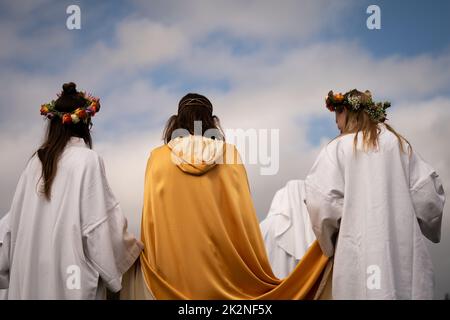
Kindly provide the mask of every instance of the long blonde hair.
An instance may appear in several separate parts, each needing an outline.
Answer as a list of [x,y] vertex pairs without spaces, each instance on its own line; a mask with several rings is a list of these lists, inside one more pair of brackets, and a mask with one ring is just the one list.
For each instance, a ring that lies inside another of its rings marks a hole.
[[[338,137],[349,134],[355,134],[354,139],[354,151],[356,155],[359,132],[362,132],[363,146],[363,151],[365,152],[378,149],[379,143],[379,135],[381,131],[378,125],[381,122],[374,121],[364,109],[360,109],[357,111],[350,110],[347,106],[342,107],[347,109],[347,111],[344,129]],[[412,148],[408,140],[401,135],[393,128],[388,124],[383,122],[386,128],[397,137],[401,151],[406,153],[403,143],[404,141],[408,146],[408,153],[411,154]],[[368,97],[369,92],[365,93],[357,91],[357,95],[361,95],[361,99],[364,99]],[[343,108],[337,108],[336,112],[342,112]]]

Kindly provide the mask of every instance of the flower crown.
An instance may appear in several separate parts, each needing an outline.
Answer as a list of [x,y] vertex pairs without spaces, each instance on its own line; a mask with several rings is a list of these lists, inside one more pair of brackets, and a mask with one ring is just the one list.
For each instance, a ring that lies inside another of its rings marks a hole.
[[81,121],[87,123],[90,118],[95,116],[95,115],[100,109],[100,99],[84,92],[79,93],[87,102],[86,106],[79,107],[71,113],[65,112],[61,112],[55,109],[55,105],[56,101],[54,99],[49,103],[41,105],[40,114],[44,116],[48,119],[53,119],[55,116],[61,118],[64,125],[75,124]]
[[325,100],[327,108],[332,112],[336,111],[336,107],[347,107],[350,111],[357,112],[361,110],[365,111],[373,121],[378,122],[384,122],[387,118],[386,109],[390,107],[391,103],[388,101],[373,103],[371,92],[367,90],[362,94],[355,89],[354,89],[344,94],[340,93],[335,94],[331,90]]

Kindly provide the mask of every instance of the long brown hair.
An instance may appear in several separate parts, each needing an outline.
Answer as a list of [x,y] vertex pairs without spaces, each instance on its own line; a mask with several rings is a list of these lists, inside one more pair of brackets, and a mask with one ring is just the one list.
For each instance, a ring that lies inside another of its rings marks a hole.
[[[380,127],[378,126],[379,122],[372,119],[367,112],[362,109],[355,111],[351,110],[346,106],[340,106],[336,108],[336,112],[341,113],[345,107],[347,111],[345,125],[340,136],[351,134],[355,134],[354,139],[354,150],[356,154],[359,132],[362,132],[363,146],[363,150],[366,151],[377,149],[379,144],[379,135],[381,131]],[[405,142],[408,146],[408,152],[411,152],[412,148],[408,140],[401,135],[388,124],[383,121],[383,123],[388,131],[392,133],[397,137],[401,151],[405,152],[403,143]],[[365,93],[355,90],[353,90],[345,94],[344,96],[350,93],[354,96],[359,96],[361,102],[370,98],[369,91]]]
[[180,100],[178,107],[178,114],[171,116],[167,122],[163,134],[164,142],[167,144],[173,137],[175,130],[180,129],[186,129],[190,134],[194,135],[194,121],[201,121],[202,127],[202,136],[208,129],[214,129],[218,131],[218,136],[215,136],[216,139],[225,140],[225,136],[221,127],[219,118],[215,115],[213,115],[213,107],[209,99],[202,95],[195,93],[189,93]]
[[[64,125],[59,117],[53,117],[48,125],[45,142],[41,146],[36,153],[42,164],[42,172],[40,182],[43,178],[43,185],[41,191],[47,200],[51,200],[51,190],[53,182],[57,172],[58,161],[66,146],[71,137],[77,137],[82,138],[87,145],[92,149],[92,140],[90,132],[90,119],[87,124],[82,121],[75,124]],[[76,84],[72,82],[63,85],[63,90],[60,96],[55,102],[55,108],[57,111],[70,113],[78,108],[87,104],[86,100],[76,89]]]

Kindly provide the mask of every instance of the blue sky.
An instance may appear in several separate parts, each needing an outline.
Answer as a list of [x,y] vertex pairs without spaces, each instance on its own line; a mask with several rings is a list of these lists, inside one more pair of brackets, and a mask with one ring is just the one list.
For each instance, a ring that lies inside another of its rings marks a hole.
[[[225,27],[217,26],[210,30],[206,29],[203,36],[192,40],[194,46],[200,49],[217,43],[227,47],[233,56],[250,56],[255,53],[269,49],[273,52],[266,58],[267,63],[276,62],[285,50],[309,46],[315,43],[342,41],[355,43],[376,59],[392,56],[409,57],[424,55],[437,55],[449,51],[450,3],[444,0],[438,0],[431,2],[398,0],[394,1],[354,1],[342,11],[335,14],[343,16],[336,24],[327,25],[328,16],[318,17],[324,20],[323,27],[315,30],[310,37],[282,36],[269,42],[260,37],[253,38],[230,32]],[[45,42],[37,46],[37,51],[43,53],[30,52],[25,54],[11,55],[0,61],[3,70],[18,70],[33,74],[58,74],[70,60],[77,60],[90,48],[99,42],[112,48],[118,45],[115,35],[119,23],[131,19],[146,17],[146,13],[139,10],[140,2],[116,1],[53,1],[33,8],[24,18],[13,23],[17,29],[17,35],[25,39],[46,37],[48,30],[60,30],[64,28],[66,16],[64,12],[66,7],[71,4],[78,4],[82,11],[82,30],[64,32],[67,47],[60,50],[56,47],[46,53]],[[228,92],[234,83],[225,75],[206,78],[191,72],[186,73],[178,64],[169,61],[160,63],[152,68],[144,69],[128,75],[132,79],[138,76],[148,80],[156,87],[164,87],[179,95],[189,91],[207,90]],[[364,26],[368,15],[365,10],[369,4],[377,4],[381,7],[382,30],[369,30]],[[13,21],[16,8],[1,1],[0,18]],[[119,90],[123,84],[130,81],[123,73],[119,79],[109,79],[108,89]],[[327,119],[320,123],[320,118],[314,118],[319,127],[317,133],[323,132],[329,136],[334,130],[324,130],[323,126],[334,125]],[[162,2],[149,2],[150,11],[153,4],[159,7]],[[446,88],[438,92],[447,96],[450,89]],[[314,143],[319,141],[316,137],[309,141]],[[97,91],[99,95],[106,93],[101,89]],[[311,137],[317,134],[314,127]],[[163,21],[168,25],[173,21]],[[64,13],[56,16],[55,12]]]
[[[422,54],[427,54],[431,52],[438,53],[448,49],[449,45],[449,39],[450,21],[449,17],[450,11],[450,2],[445,0],[427,1],[416,1],[399,0],[391,1],[387,0],[381,1],[367,1],[363,0],[356,3],[353,9],[355,11],[351,18],[344,22],[344,26],[339,32],[339,36],[353,38],[360,42],[362,46],[368,48],[374,56],[381,57],[396,54],[404,56],[410,56]],[[364,19],[369,15],[364,11],[370,4],[376,4],[382,9],[382,28],[379,30],[372,30],[358,27],[360,20]]]
[[[450,2],[445,0],[421,1],[312,0],[258,1],[193,0],[187,1],[106,1],[0,0],[0,147],[7,156],[0,159],[0,215],[8,210],[20,172],[41,140],[46,125],[39,115],[39,105],[55,97],[64,82],[76,81],[79,89],[91,91],[102,99],[102,110],[94,120],[94,146],[104,156],[110,182],[130,221],[130,226],[138,232],[143,173],[150,150],[161,143],[161,135],[165,121],[174,113],[179,99],[188,92],[199,92],[209,97],[225,129],[280,129],[280,171],[274,176],[261,176],[257,165],[247,166],[256,209],[260,219],[266,216],[273,194],[289,180],[304,178],[323,144],[337,134],[334,117],[324,106],[324,98],[329,90],[346,91],[354,88],[371,90],[376,100],[390,100],[393,104],[388,115],[392,125],[408,138],[425,159],[431,163],[442,177],[445,186],[450,186],[450,151],[447,146],[450,133],[450,17]],[[450,258],[446,258],[450,244],[450,210],[446,206],[442,244],[430,247],[438,279],[437,296],[450,291]],[[77,3],[81,8],[82,30],[66,29],[66,7]],[[378,4],[381,10],[381,30],[367,30],[367,6]]]

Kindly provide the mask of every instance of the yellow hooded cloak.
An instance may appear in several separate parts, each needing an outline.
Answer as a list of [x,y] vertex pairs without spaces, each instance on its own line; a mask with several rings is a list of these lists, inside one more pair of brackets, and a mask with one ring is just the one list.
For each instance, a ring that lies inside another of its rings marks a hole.
[[149,159],[146,172],[141,234],[145,247],[140,259],[141,269],[146,285],[156,299],[303,299],[313,298],[328,260],[322,253],[318,245],[315,241],[291,275],[282,280],[276,278],[271,270],[249,188],[246,172],[235,147],[218,140],[193,135],[173,140],[169,143],[153,150]]

